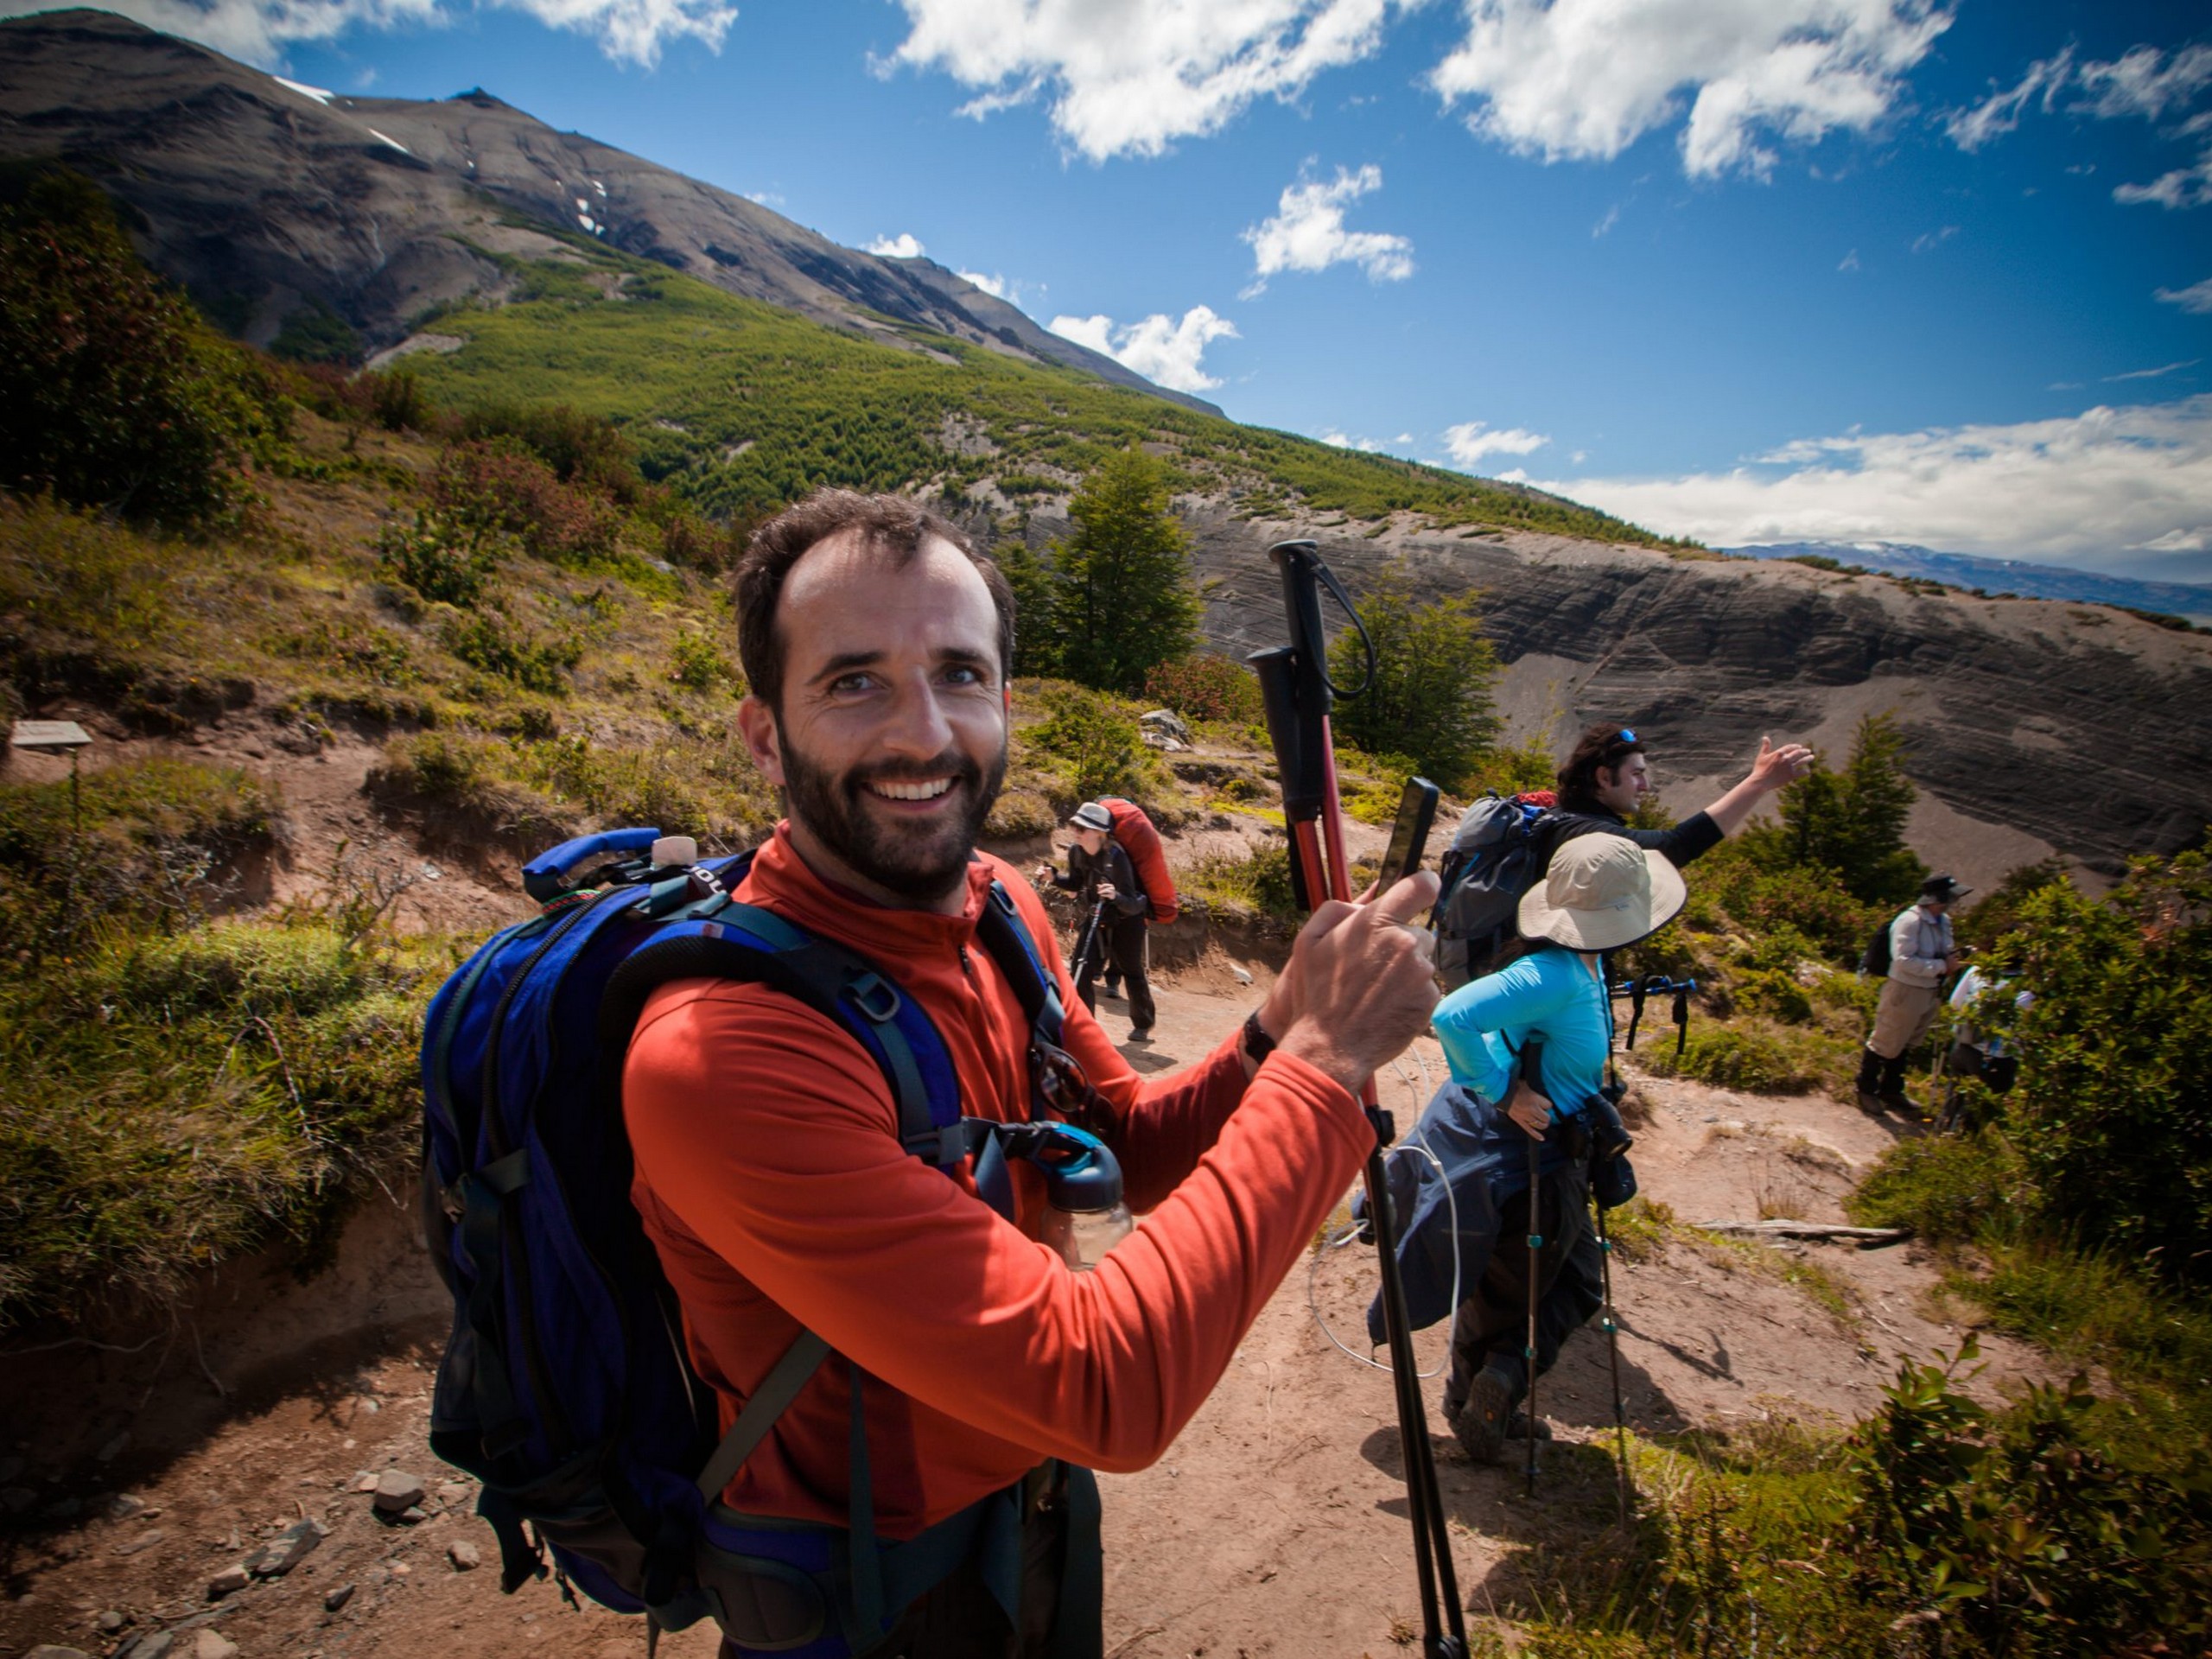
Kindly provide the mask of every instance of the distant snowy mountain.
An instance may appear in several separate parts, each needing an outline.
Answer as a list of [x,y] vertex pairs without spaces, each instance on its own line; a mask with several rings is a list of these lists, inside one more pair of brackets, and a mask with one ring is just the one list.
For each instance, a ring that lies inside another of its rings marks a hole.
[[1821,558],[1897,575],[1937,581],[1954,587],[2024,597],[2105,604],[2183,617],[2200,624],[2212,624],[2212,585],[2136,581],[2056,566],[1938,551],[1918,546],[1883,542],[1852,543],[1803,542],[1724,549],[1729,554],[1766,560]]

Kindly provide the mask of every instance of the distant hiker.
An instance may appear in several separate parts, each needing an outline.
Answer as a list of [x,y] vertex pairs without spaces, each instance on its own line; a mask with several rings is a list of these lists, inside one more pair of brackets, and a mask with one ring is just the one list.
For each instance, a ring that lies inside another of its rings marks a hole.
[[1970,891],[1947,874],[1936,874],[1923,882],[1917,901],[1895,916],[1886,930],[1887,963],[1880,965],[1885,974],[1872,1033],[1866,1042],[1856,1085],[1859,1106],[1872,1115],[1886,1110],[1904,1113],[1913,1109],[1904,1087],[1908,1056],[1931,1025],[1942,1001],[1942,981],[1961,965],[1948,909]]
[[1126,979],[1131,1024],[1130,1042],[1149,1042],[1157,1012],[1147,973],[1147,920],[1151,904],[1128,855],[1111,836],[1112,818],[1105,804],[1092,800],[1077,808],[1067,822],[1073,833],[1067,874],[1058,874],[1049,863],[1039,865],[1038,876],[1078,895],[1077,948],[1082,948],[1096,912],[1097,935],[1077,967],[1076,991],[1087,1010],[1096,1011],[1095,982],[1104,969],[1110,995],[1115,979]]
[[1522,895],[1541,879],[1555,849],[1579,835],[1612,833],[1662,855],[1678,868],[1687,865],[1741,826],[1761,798],[1806,775],[1815,760],[1811,749],[1794,742],[1777,748],[1764,737],[1751,772],[1728,791],[1679,824],[1665,829],[1631,828],[1627,823],[1651,787],[1644,746],[1634,728],[1601,722],[1585,729],[1557,774],[1557,791],[1477,799],[1465,811],[1440,867],[1441,896],[1433,920],[1440,981],[1448,993],[1490,969],[1517,938],[1515,907]]
[[[1040,1241],[1046,1179],[1038,1164],[963,1157],[959,1137],[903,1136],[886,1068],[850,1027],[768,986],[700,978],[663,985],[644,1006],[622,1077],[637,1207],[683,1312],[682,1338],[727,1427],[752,1398],[789,1401],[721,1492],[712,1516],[771,1517],[853,1554],[824,1637],[782,1644],[809,1655],[986,1659],[1100,1650],[1096,1486],[1086,1468],[1135,1471],[1160,1458],[1212,1389],[1264,1304],[1351,1184],[1374,1139],[1356,1090],[1418,1034],[1434,1001],[1426,937],[1404,925],[1433,899],[1433,878],[1414,877],[1370,905],[1325,904],[1307,923],[1267,1002],[1203,1059],[1173,1074],[1139,1077],[1073,995],[1041,899],[1010,866],[974,848],[1007,767],[1013,602],[1004,577],[956,528],[904,499],[823,490],[759,529],[736,572],[741,656],[750,690],[737,718],[753,761],[784,792],[788,816],[751,862],[736,897],[874,964],[855,994],[887,1025],[905,1011],[932,1023],[957,1078],[964,1121],[1002,1124],[1085,1118],[1113,1149],[1145,1223],[1082,1274]],[[1005,968],[1006,917],[1020,923],[1050,985]],[[828,1344],[818,1370],[778,1365],[804,1331]],[[791,1595],[768,1562],[755,1580],[764,1603]],[[867,1551],[855,1518],[912,1554]],[[862,1590],[880,1594],[886,1618],[861,1629]]]
[[[1482,1278],[1454,1315],[1444,1414],[1471,1457],[1499,1462],[1507,1438],[1548,1437],[1548,1429],[1516,1412],[1532,1381],[1524,1357],[1533,1254],[1539,1300],[1536,1375],[1549,1370],[1566,1336],[1599,1307],[1597,1249],[1588,1230],[1590,1103],[1599,1095],[1612,1042],[1611,1005],[1601,956],[1648,936],[1677,913],[1687,899],[1683,879],[1663,854],[1612,834],[1587,834],[1565,842],[1518,906],[1520,955],[1445,998],[1431,1019],[1455,1084],[1472,1098],[1495,1159],[1489,1187],[1498,1224]],[[1539,1250],[1524,1248],[1529,1228],[1529,1136],[1541,1140],[1536,1194]],[[1526,1077],[1525,1056],[1540,1045],[1537,1079]]]
[[[1952,1128],[1960,1117],[1960,1082],[1978,1080],[1993,1094],[2003,1096],[2017,1083],[2019,1062],[2000,993],[2011,982],[1984,974],[1980,966],[1969,964],[1960,976],[1947,1001],[1952,1014],[1951,1041],[1944,1058],[1945,1085],[1938,1126]],[[2037,1000],[2032,991],[2022,989],[2010,999],[2011,1014],[2015,1016],[2031,1007]],[[1986,995],[1991,1000],[1988,1013],[1977,1008]]]

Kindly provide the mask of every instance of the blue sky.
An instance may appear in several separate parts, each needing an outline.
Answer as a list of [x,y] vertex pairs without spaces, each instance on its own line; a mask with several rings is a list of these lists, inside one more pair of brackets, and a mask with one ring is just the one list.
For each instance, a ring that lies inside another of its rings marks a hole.
[[1876,537],[2182,579],[2212,579],[2212,10],[2199,5],[2014,0],[524,0],[480,8],[440,0],[134,0],[118,8],[312,84],[369,95],[437,98],[480,84],[530,112],[742,193],[849,245],[909,247],[995,282],[1037,319],[1216,401],[1236,418],[1543,484],[1654,525],[1720,542]]

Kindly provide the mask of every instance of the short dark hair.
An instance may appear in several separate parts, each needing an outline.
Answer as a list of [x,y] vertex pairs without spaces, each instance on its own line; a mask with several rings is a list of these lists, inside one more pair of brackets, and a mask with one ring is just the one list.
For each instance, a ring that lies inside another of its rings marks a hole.
[[910,562],[930,537],[940,538],[953,545],[977,568],[989,590],[997,616],[1001,673],[1010,671],[1014,646],[1015,604],[1010,587],[995,562],[978,552],[959,527],[915,502],[899,496],[823,488],[763,524],[753,533],[732,578],[738,618],[738,651],[749,690],[779,713],[785,651],[774,623],[782,587],[792,566],[815,546],[840,534],[856,531],[872,548],[893,555],[900,567]]
[[1609,721],[1586,727],[1556,775],[1557,791],[1561,807],[1589,803],[1594,799],[1598,771],[1618,769],[1630,754],[1644,753],[1644,746],[1632,729]]

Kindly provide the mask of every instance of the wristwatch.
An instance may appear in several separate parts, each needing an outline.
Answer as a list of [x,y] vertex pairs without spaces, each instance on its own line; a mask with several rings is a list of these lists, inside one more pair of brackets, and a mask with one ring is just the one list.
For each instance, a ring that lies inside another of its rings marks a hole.
[[1276,1046],[1275,1040],[1268,1034],[1261,1021],[1259,1011],[1254,1010],[1249,1014],[1241,1029],[1241,1041],[1244,1054],[1256,1068]]

